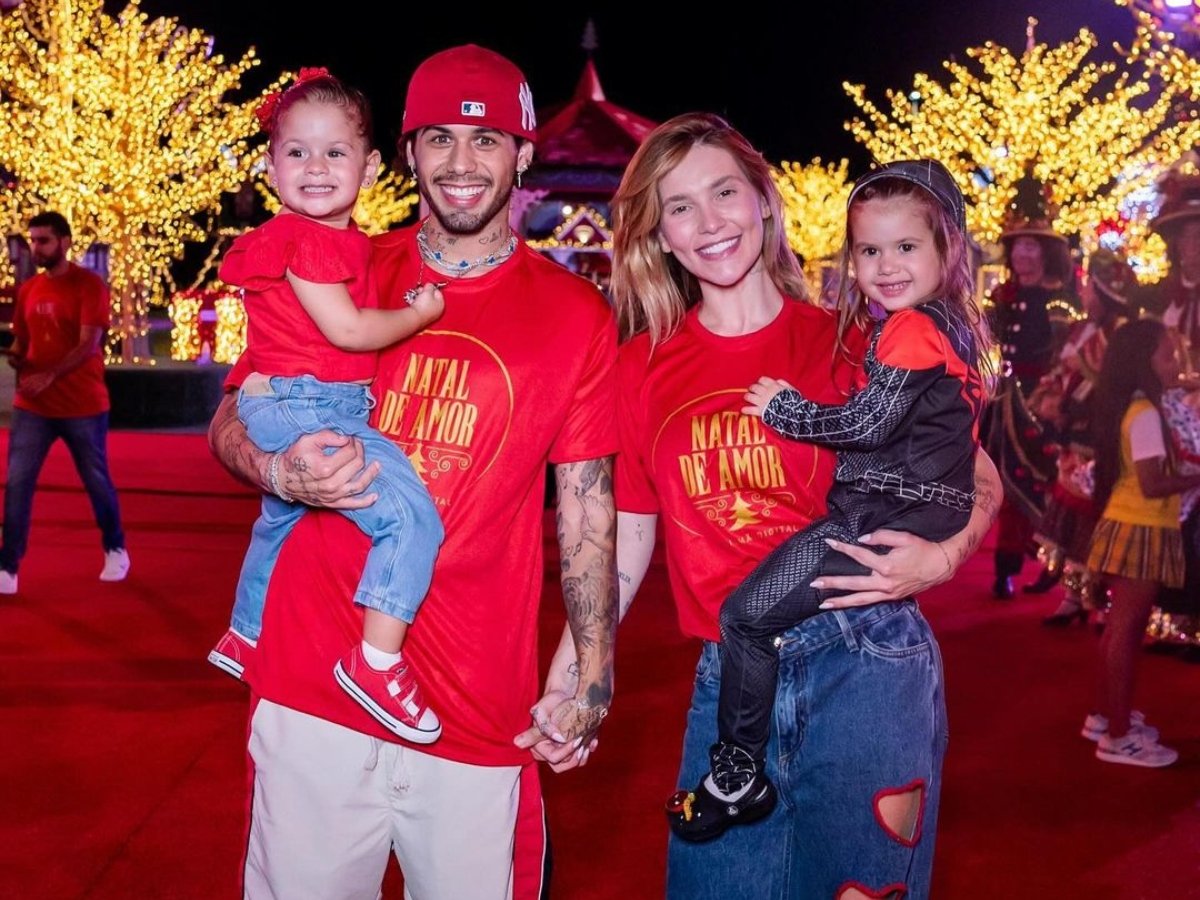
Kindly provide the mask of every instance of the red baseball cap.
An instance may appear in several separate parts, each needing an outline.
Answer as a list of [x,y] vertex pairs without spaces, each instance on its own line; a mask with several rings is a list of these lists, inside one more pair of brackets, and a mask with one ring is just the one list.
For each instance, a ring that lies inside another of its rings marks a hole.
[[536,139],[536,120],[531,91],[523,73],[515,64],[497,53],[475,45],[463,45],[434,54],[419,65],[409,83],[401,129],[404,135],[431,125],[472,125],[492,128],[532,141]]

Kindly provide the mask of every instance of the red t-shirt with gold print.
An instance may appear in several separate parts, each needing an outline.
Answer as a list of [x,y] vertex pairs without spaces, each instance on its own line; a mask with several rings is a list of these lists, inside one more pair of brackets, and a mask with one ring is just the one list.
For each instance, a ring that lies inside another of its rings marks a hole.
[[[372,390],[377,402],[371,423],[403,449],[431,492],[447,534],[434,568],[431,588],[406,639],[404,654],[414,665],[427,699],[443,722],[443,735],[423,752],[474,765],[523,765],[531,756],[513,745],[513,737],[529,725],[529,707],[541,694],[537,666],[538,608],[545,573],[542,555],[546,465],[607,457],[616,451],[614,376],[616,337],[612,311],[598,288],[521,244],[512,258],[478,278],[453,280],[444,288],[445,314],[426,329],[382,352]],[[245,677],[260,697],[383,739],[394,740],[343,691],[332,675],[334,663],[362,636],[362,614],[351,601],[368,547],[368,538],[336,511],[307,511],[285,543],[270,582],[258,652]],[[435,276],[421,265],[412,228],[374,238],[373,260],[381,307],[397,307],[406,291]]]
[[[690,311],[679,331],[651,352],[648,335],[641,334],[620,348],[618,366],[618,422],[622,439],[616,478],[617,507],[623,511],[658,515],[665,539],[666,559],[680,625],[685,634],[719,641],[718,614],[725,597],[774,547],[824,514],[835,465],[834,452],[776,435],[755,417],[741,414],[746,389],[763,375],[787,380],[807,398],[824,403],[845,402],[859,368],[839,353],[835,358],[836,320],[831,313],[802,302],[788,301],[770,325],[750,334],[727,338],[711,333],[698,321],[697,308]],[[856,363],[865,351],[865,335],[855,330],[850,336],[851,355]]]

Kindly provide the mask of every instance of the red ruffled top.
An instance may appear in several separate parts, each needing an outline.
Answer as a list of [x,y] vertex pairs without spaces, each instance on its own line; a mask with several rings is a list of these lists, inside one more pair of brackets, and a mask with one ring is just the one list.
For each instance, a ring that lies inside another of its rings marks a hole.
[[296,214],[280,214],[261,226],[238,237],[225,256],[218,275],[226,283],[243,289],[247,317],[247,354],[254,371],[269,375],[312,375],[323,381],[369,381],[375,374],[377,353],[344,351],[330,344],[303,308],[286,279],[287,271],[306,281],[323,284],[345,283],[354,304],[360,308],[378,307],[377,294],[370,270],[371,242],[353,223],[346,229],[337,229]]

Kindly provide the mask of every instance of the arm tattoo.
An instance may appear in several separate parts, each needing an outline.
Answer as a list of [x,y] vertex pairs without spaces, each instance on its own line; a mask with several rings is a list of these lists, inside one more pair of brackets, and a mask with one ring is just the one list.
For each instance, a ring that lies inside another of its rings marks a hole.
[[612,484],[612,457],[556,466],[556,477],[559,496],[556,520],[561,558],[561,580],[568,621],[577,649],[580,678],[588,702],[597,706],[606,706],[612,695],[612,663],[618,604],[615,571],[615,542],[616,520]]

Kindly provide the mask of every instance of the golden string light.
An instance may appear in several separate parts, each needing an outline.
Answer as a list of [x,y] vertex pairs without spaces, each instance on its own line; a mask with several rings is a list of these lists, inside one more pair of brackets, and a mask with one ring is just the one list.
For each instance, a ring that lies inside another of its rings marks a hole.
[[186,242],[205,240],[208,218],[218,213],[221,194],[235,189],[247,176],[248,140],[259,131],[253,112],[260,98],[237,102],[226,99],[240,88],[243,76],[258,63],[252,50],[231,64],[212,50],[212,39],[202,31],[181,26],[172,18],[149,19],[134,0],[115,17],[104,13],[101,0],[24,0],[15,13],[0,18],[0,165],[14,175],[13,201],[19,221],[47,207],[59,210],[72,222],[77,248],[96,242],[108,245],[114,318],[107,353],[129,363],[148,361],[148,306],[166,295],[171,262],[182,254]]
[[[382,164],[379,169],[379,176],[373,185],[360,191],[352,218],[362,231],[369,235],[381,234],[393,226],[407,220],[420,199],[413,178],[393,171],[386,171]],[[255,185],[264,200],[264,206],[270,213],[276,213],[281,207],[280,201],[265,183],[265,175],[260,175]]]
[[819,284],[818,263],[835,255],[840,249],[844,234],[847,202],[852,185],[848,178],[848,160],[825,164],[818,157],[807,164],[785,161],[771,172],[782,196],[784,221],[789,245],[804,261],[806,274],[812,283]]
[[[968,199],[968,226],[979,240],[996,241],[1019,179],[1029,170],[1045,186],[1058,213],[1054,225],[1061,234],[1094,235],[1104,222],[1128,221],[1127,199],[1152,187],[1157,175],[1200,140],[1200,123],[1195,106],[1200,90],[1200,63],[1172,45],[1146,14],[1137,14],[1135,36],[1120,65],[1086,61],[1098,41],[1086,28],[1057,48],[1034,42],[1031,21],[1028,45],[1019,57],[992,42],[965,51],[971,63],[945,62],[949,79],[945,85],[924,74],[916,74],[911,91],[887,90],[890,111],[882,110],[866,97],[864,86],[845,83],[844,88],[863,114],[845,125],[878,161],[928,156],[941,160],[952,171]],[[1145,245],[1146,231],[1134,226],[1127,237]]]

